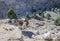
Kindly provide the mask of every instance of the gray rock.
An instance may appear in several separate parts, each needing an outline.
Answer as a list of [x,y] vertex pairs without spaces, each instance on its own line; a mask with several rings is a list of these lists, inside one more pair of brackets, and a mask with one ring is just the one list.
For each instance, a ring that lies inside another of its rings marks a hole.
[[16,23],[16,19],[12,19],[11,21],[13,24]]

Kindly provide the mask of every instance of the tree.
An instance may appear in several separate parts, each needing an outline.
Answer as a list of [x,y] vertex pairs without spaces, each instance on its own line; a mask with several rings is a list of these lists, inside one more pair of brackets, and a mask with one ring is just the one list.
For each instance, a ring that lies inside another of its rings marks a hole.
[[12,8],[10,8],[7,13],[7,17],[10,19],[17,19],[17,16],[15,12]]

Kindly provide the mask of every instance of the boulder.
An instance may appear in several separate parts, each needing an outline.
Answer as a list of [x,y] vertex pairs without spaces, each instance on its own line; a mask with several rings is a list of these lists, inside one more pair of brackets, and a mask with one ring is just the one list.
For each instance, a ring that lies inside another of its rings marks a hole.
[[16,19],[12,19],[12,21],[11,19],[12,23],[16,23]]
[[15,38],[11,38],[7,40],[9,41],[24,41],[22,36],[21,38],[16,38],[18,39]]

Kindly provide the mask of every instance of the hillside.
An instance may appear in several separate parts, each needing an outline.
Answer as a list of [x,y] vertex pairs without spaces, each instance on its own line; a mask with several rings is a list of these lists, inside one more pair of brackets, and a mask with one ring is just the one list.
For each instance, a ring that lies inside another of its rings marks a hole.
[[[0,12],[0,18],[5,18],[5,15],[7,11],[9,8],[13,8],[16,12],[18,16],[19,17],[24,16],[26,13],[27,11],[30,15],[32,11],[32,9],[34,9],[38,10],[36,11],[38,12],[42,10],[43,11],[47,10],[51,10],[51,8],[59,7],[58,8],[60,7],[60,0],[0,0],[0,9],[1,7]],[[32,7],[33,7],[33,8],[32,8]]]

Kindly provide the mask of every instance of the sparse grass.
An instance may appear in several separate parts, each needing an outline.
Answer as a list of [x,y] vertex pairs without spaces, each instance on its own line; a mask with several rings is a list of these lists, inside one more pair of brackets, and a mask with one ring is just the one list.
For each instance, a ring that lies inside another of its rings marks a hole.
[[25,17],[26,19],[30,19],[30,17],[28,13],[26,13]]

